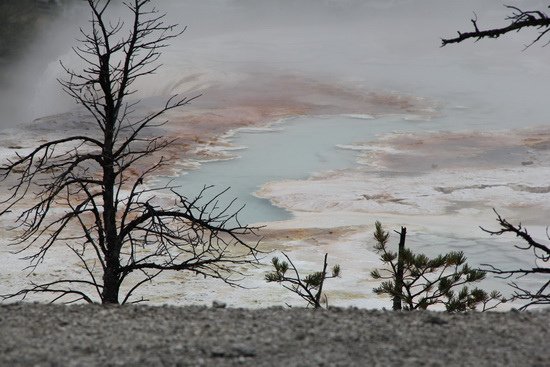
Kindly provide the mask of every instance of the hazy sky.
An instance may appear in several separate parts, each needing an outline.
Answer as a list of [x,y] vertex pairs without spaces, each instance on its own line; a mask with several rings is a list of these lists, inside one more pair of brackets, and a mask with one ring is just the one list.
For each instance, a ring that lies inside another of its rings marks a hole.
[[[507,11],[498,1],[406,0],[164,0],[158,2],[159,8],[168,13],[168,21],[188,26],[187,32],[167,49],[161,61],[165,66],[154,80],[157,85],[142,91],[143,97],[167,90],[161,84],[196,73],[211,74],[215,78],[221,75],[254,71],[278,73],[298,73],[317,78],[347,82],[366,88],[409,93],[445,101],[458,94],[486,94],[494,92],[502,105],[517,95],[517,101],[528,104],[526,111],[541,103],[550,72],[547,49],[536,46],[522,53],[523,46],[535,33],[522,34],[496,41],[487,41],[440,48],[440,38],[471,27],[469,20],[476,11],[480,25],[493,26],[503,24]],[[2,126],[11,125],[43,115],[65,111],[72,107],[72,102],[62,94],[55,80],[63,76],[58,61],[74,62],[70,47],[75,45],[79,26],[86,26],[87,11],[68,12],[41,32],[29,47],[27,55],[5,72],[11,76],[9,87],[1,92]],[[508,1],[507,4],[520,4],[525,8],[541,6],[541,0]],[[514,93],[502,97],[505,89],[515,89]]]

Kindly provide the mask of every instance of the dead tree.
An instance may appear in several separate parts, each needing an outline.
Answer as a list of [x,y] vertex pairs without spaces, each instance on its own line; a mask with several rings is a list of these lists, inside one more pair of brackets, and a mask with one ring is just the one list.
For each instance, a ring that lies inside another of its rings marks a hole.
[[[541,10],[526,11],[514,6],[505,6],[513,12],[506,18],[511,23],[504,27],[485,30],[480,30],[477,23],[477,17],[471,20],[474,28],[473,32],[458,32],[458,37],[446,39],[442,39],[442,45],[457,43],[470,39],[480,40],[484,38],[497,38],[502,35],[512,32],[518,32],[530,28],[538,29],[538,34],[526,48],[544,39],[550,32],[550,16]],[[520,249],[533,251],[535,264],[532,268],[526,269],[504,270],[498,268],[493,265],[485,264],[489,271],[506,278],[514,276],[524,276],[536,274],[550,274],[548,263],[550,256],[550,247],[533,239],[521,224],[513,225],[503,218],[495,211],[500,228],[498,231],[483,230],[493,235],[502,235],[506,233],[511,233],[522,239],[524,245],[516,245]],[[534,305],[550,304],[550,280],[544,282],[536,292],[521,287],[515,282],[509,283],[515,289],[512,299],[529,301],[521,309]],[[548,45],[550,40],[543,44]]]
[[[482,228],[481,229],[490,234],[499,236],[507,233],[511,233],[522,240],[522,244],[514,246],[519,249],[533,252],[535,262],[533,267],[508,270],[503,270],[492,265],[488,264],[482,264],[489,269],[486,271],[496,274],[501,277],[508,278],[515,276],[520,277],[539,274],[544,275],[550,275],[550,267],[548,266],[550,259],[550,246],[541,243],[533,238],[521,224],[513,225],[503,218],[495,211],[500,228],[499,230],[493,231]],[[515,282],[511,282],[510,285],[514,290],[511,300],[529,301],[519,309],[523,310],[534,305],[546,305],[550,304],[550,279],[542,283],[538,290],[534,291],[526,289]],[[546,237],[550,240],[548,232]]]
[[218,207],[219,194],[207,200],[202,192],[190,199],[180,194],[169,184],[154,188],[146,185],[148,177],[167,165],[161,151],[174,141],[153,135],[154,130],[164,123],[158,120],[165,112],[185,106],[194,99],[174,96],[155,112],[140,117],[135,111],[137,103],[130,99],[136,91],[132,86],[137,79],[155,73],[159,56],[170,40],[186,30],[164,23],[165,14],[160,13],[153,7],[152,0],[129,0],[123,3],[131,15],[131,23],[106,19],[111,0],[87,0],[91,12],[90,31],[81,30],[82,39],[74,51],[86,66],[79,72],[62,64],[69,78],[60,81],[64,90],[86,109],[93,121],[94,132],[53,140],[36,146],[30,153],[16,156],[1,168],[4,181],[14,183],[0,213],[4,216],[15,216],[16,245],[21,245],[32,270],[42,262],[54,246],[67,245],[79,259],[88,275],[88,279],[59,279],[43,284],[36,284],[3,298],[24,297],[32,293],[52,293],[53,300],[99,302],[106,304],[127,303],[137,288],[165,271],[187,271],[218,279],[233,285],[240,278],[242,265],[256,262],[257,242],[252,245],[245,243],[244,236],[254,233],[255,228],[240,224],[237,218],[239,210],[232,207]]
[[[505,6],[513,12],[506,18],[510,23],[504,27],[482,30],[479,29],[477,15],[472,19],[473,31],[467,32],[458,32],[458,36],[454,38],[446,38],[442,39],[442,46],[454,43],[459,43],[468,39],[480,40],[484,38],[497,38],[505,34],[512,32],[518,32],[527,28],[534,28],[539,30],[538,34],[532,42],[525,47],[528,47],[544,38],[550,31],[550,18],[545,12],[538,10],[525,11],[515,6]],[[545,45],[550,42],[549,40]]]

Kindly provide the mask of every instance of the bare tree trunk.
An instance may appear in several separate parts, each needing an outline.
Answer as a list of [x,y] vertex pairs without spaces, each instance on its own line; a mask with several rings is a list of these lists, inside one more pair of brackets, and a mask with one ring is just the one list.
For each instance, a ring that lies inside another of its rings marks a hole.
[[119,294],[120,282],[118,268],[119,262],[118,257],[114,258],[115,257],[108,256],[106,262],[107,266],[103,276],[102,304],[119,304]]
[[324,257],[324,262],[321,280],[318,290],[315,297],[315,308],[321,308],[321,299],[324,281],[326,278],[327,261],[328,253],[326,253]]
[[119,304],[118,297],[120,281],[119,275],[120,263],[120,247],[118,243],[117,233],[116,216],[117,210],[114,197],[115,185],[115,177],[112,147],[113,126],[109,123],[106,127],[105,148],[104,153],[103,176],[104,190],[103,194],[105,235],[106,248],[105,261],[106,267],[104,275],[103,303],[110,303]]
[[395,282],[395,295],[393,299],[393,310],[402,310],[402,297],[403,279],[404,273],[403,254],[405,247],[406,231],[406,227],[401,227],[399,246],[398,253],[398,257],[397,272]]
[[[107,19],[107,10],[113,0],[86,0],[92,13],[90,31],[82,31],[81,45],[73,49],[85,66],[80,72],[61,65],[70,77],[60,82],[64,90],[86,109],[95,122],[93,134],[69,136],[42,143],[29,153],[0,166],[0,182],[10,176],[16,176],[17,183],[9,189],[11,196],[0,204],[0,215],[13,212],[14,207],[32,193],[35,204],[21,209],[16,225],[23,231],[15,239],[15,244],[30,247],[38,241],[37,248],[29,257],[31,268],[39,265],[55,242],[64,242],[81,262],[90,279],[60,279],[41,284],[34,284],[16,293],[0,296],[2,300],[34,293],[57,294],[54,300],[65,299],[70,303],[80,300],[93,303],[95,299],[88,293],[95,292],[103,304],[124,304],[138,287],[165,271],[188,271],[218,279],[234,286],[240,278],[242,265],[257,263],[258,243],[247,245],[242,237],[254,233],[257,228],[238,224],[239,209],[232,209],[233,202],[223,208],[218,207],[218,198],[223,192],[199,205],[207,187],[191,199],[181,195],[169,183],[158,187],[142,187],[143,180],[165,165],[165,158],[156,156],[173,141],[157,136],[148,137],[143,133],[150,128],[161,126],[155,120],[167,111],[185,106],[197,97],[189,98],[173,96],[159,109],[139,117],[133,114],[138,101],[125,99],[137,92],[130,86],[142,76],[154,74],[159,66],[155,64],[167,42],[183,33],[177,26],[164,24],[164,15],[155,9],[153,0],[129,0],[124,2],[133,19],[132,23]],[[126,294],[120,294],[123,282],[131,272],[139,272],[141,279],[131,283]],[[160,192],[174,197],[173,204],[167,205],[155,195]],[[147,156],[157,163],[140,165]],[[233,246],[240,247],[244,252],[230,253]],[[74,235],[74,224],[81,230]],[[62,207],[65,213],[52,209]]]
[[105,230],[105,238],[106,248],[105,261],[106,267],[103,279],[104,283],[102,303],[107,304],[118,304],[120,277],[119,271],[120,267],[120,247],[118,241],[116,212],[117,214],[117,209],[115,201],[115,184],[116,176],[114,168],[115,162],[114,151],[114,134],[116,122],[118,116],[112,94],[113,92],[110,77],[111,73],[109,62],[109,52],[100,57],[101,62],[100,66],[99,81],[105,97],[105,126],[103,156],[102,166],[103,172],[103,215]]

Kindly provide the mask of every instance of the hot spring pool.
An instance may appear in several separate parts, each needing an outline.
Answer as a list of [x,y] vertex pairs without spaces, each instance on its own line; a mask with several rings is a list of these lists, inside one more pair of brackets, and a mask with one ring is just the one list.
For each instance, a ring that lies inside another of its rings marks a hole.
[[231,148],[231,154],[235,154],[235,158],[230,160],[204,162],[198,169],[177,177],[174,182],[182,194],[192,197],[206,185],[216,185],[207,191],[205,200],[225,189],[230,188],[223,196],[221,205],[229,203],[233,198],[237,198],[234,208],[245,206],[238,216],[241,223],[272,222],[291,218],[291,213],[273,205],[267,200],[254,196],[254,192],[268,182],[292,179],[306,179],[314,174],[356,167],[357,152],[350,147],[354,144],[374,140],[378,136],[394,131],[409,132],[418,131],[420,124],[424,130],[438,127],[438,121],[420,120],[411,121],[409,116],[388,116],[377,118],[359,115],[352,116],[311,116],[290,118],[274,123],[267,128],[255,128],[239,129],[231,135],[230,141],[237,149]]

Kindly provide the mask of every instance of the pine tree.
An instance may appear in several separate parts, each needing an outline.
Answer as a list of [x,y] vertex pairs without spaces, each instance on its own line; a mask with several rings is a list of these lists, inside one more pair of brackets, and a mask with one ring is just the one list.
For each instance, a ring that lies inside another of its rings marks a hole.
[[384,230],[381,223],[377,221],[375,225],[374,237],[376,241],[375,249],[380,255],[381,260],[389,267],[385,269],[378,269],[371,272],[371,276],[377,280],[383,280],[381,284],[373,290],[377,295],[389,295],[394,299],[393,310],[403,309],[407,310],[426,309],[431,306],[438,305],[443,305],[447,311],[454,312],[480,309],[484,311],[494,308],[504,300],[499,292],[493,291],[489,293],[477,287],[469,288],[469,284],[481,282],[486,276],[486,272],[471,268],[466,262],[466,258],[462,251],[452,251],[446,254],[431,258],[423,254],[415,254],[409,249],[404,247],[406,232],[406,228],[402,226],[400,233],[400,250],[395,252],[388,249],[389,233]]
[[[321,301],[324,282],[328,279],[340,276],[341,270],[339,265],[335,265],[332,269],[331,274],[327,274],[327,260],[328,254],[325,254],[323,266],[323,270],[309,274],[305,277],[301,277],[297,269],[289,257],[283,251],[283,254],[287,261],[282,261],[275,257],[272,259],[273,271],[265,275],[266,282],[278,282],[285,288],[298,295],[308,303],[308,305],[317,309],[322,307]],[[292,276],[288,276],[287,273],[289,269],[295,274]],[[325,307],[328,307],[328,301],[325,294]]]

